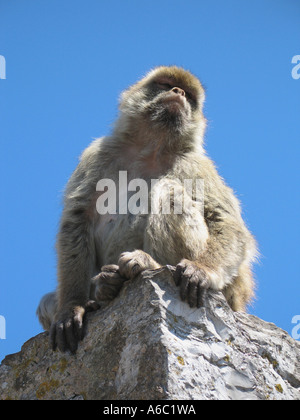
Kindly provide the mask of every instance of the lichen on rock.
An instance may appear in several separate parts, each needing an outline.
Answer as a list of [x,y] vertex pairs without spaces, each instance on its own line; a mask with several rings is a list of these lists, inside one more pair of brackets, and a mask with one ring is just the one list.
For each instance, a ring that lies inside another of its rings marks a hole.
[[0,400],[115,400],[142,399],[169,400],[173,399],[230,400],[300,400],[300,344],[294,340],[283,330],[252,315],[232,312],[221,293],[209,292],[203,308],[195,309],[180,300],[179,292],[167,267],[156,271],[146,271],[137,279],[127,283],[117,298],[99,311],[89,314],[87,334],[75,355],[52,352],[49,347],[47,333],[40,334],[25,343],[20,352],[6,357],[0,367]]

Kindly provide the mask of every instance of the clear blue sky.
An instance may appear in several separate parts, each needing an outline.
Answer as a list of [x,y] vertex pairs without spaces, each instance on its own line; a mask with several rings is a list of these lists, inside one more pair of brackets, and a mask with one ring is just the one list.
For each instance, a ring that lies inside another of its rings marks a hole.
[[0,80],[0,137],[1,145],[0,168],[1,181],[0,232],[0,314],[6,318],[6,340],[0,340],[0,360],[8,353],[18,352],[24,341],[42,331],[34,314],[40,297],[56,287],[56,260],[54,246],[61,208],[62,191],[77,162],[78,156],[93,138],[107,134],[117,114],[117,100],[121,91],[154,66],[176,64],[191,70],[201,79],[207,90],[205,113],[209,122],[206,138],[207,151],[217,164],[220,173],[233,188],[243,203],[244,218],[260,244],[261,260],[255,270],[258,283],[257,299],[250,312],[292,333],[292,316],[300,314],[299,241],[300,82],[291,77],[293,56],[300,54],[300,0],[56,0],[0,0],[0,54],[6,58],[6,80]]

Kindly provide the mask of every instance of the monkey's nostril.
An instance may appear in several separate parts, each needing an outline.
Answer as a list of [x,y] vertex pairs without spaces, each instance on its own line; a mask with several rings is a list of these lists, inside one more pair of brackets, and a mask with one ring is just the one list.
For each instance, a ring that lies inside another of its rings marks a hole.
[[176,87],[175,86],[172,90],[173,92],[182,96],[185,96],[185,91],[183,89]]

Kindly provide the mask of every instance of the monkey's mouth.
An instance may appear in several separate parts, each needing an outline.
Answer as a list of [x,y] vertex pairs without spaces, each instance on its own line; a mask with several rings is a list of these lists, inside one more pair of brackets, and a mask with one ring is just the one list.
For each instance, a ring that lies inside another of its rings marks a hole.
[[176,95],[172,95],[165,97],[162,101],[162,103],[166,110],[170,113],[178,114],[182,114],[185,108],[185,100],[182,96]]
[[174,94],[168,94],[161,97],[150,105],[152,106],[148,108],[148,113],[149,111],[151,117],[151,121],[155,122],[159,124],[160,128],[166,128],[169,130],[176,131],[181,130],[186,120],[187,116],[187,110],[185,100],[185,98],[179,96]]
[[169,95],[163,99],[163,103],[166,104],[175,104],[179,105],[183,107],[185,106],[185,98],[183,96],[172,94],[173,95]]

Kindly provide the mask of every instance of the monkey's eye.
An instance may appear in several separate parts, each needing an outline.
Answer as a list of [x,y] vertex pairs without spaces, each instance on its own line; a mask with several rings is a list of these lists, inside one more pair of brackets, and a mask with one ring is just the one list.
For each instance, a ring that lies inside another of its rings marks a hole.
[[191,93],[186,91],[186,97],[188,100],[190,102],[194,104],[198,103],[197,102],[197,100],[194,94]]
[[188,100],[194,100],[194,98],[192,94],[188,92],[186,92],[186,96]]
[[172,89],[172,85],[171,85],[168,83],[157,82],[157,86],[161,89],[164,90],[168,91],[166,90],[170,90]]

